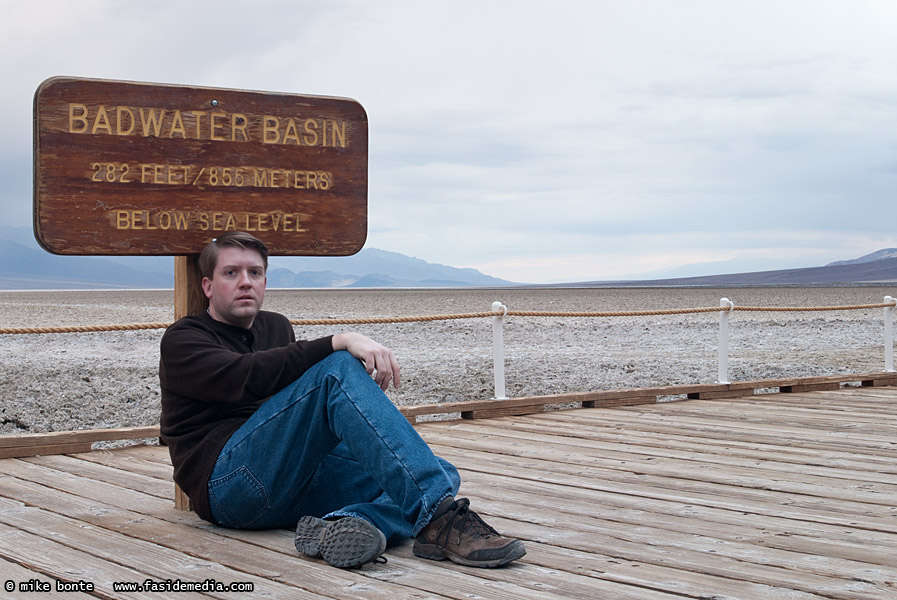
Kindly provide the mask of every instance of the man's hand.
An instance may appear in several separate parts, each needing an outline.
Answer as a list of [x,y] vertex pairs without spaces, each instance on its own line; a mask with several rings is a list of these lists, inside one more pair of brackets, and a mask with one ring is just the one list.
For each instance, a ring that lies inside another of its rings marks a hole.
[[346,350],[363,362],[368,373],[373,375],[376,382],[382,390],[386,392],[391,380],[397,389],[400,383],[400,369],[398,363],[391,350],[377,342],[361,334],[353,332],[335,334],[332,339],[333,351]]

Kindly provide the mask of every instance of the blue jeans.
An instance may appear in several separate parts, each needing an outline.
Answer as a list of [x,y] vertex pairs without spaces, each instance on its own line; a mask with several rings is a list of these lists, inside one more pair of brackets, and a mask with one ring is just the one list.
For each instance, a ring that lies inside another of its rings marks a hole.
[[221,526],[245,529],[294,528],[300,516],[309,515],[326,518],[349,516],[364,518],[378,527],[392,544],[413,536],[426,526],[441,501],[458,493],[460,478],[454,466],[435,455],[356,359],[344,350],[328,356],[266,402],[231,437],[219,455],[207,487],[213,518]]

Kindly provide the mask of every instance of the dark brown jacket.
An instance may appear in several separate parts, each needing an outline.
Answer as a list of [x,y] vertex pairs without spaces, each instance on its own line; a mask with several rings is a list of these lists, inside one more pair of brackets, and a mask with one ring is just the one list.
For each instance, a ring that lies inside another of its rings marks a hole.
[[218,322],[205,313],[183,318],[169,327],[162,338],[159,374],[161,387],[161,438],[168,446],[174,470],[174,480],[190,498],[195,512],[204,519],[213,521],[208,503],[207,485],[218,455],[230,436],[271,396],[295,380],[314,364],[332,353],[331,337],[296,342],[292,327],[287,318],[276,313],[261,310],[249,330]]

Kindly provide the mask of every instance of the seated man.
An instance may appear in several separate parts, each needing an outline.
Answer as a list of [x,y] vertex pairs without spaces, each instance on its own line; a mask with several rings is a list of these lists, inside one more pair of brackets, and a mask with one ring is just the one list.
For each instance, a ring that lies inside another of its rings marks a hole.
[[337,567],[357,567],[378,557],[388,544],[414,537],[413,553],[419,557],[484,567],[502,566],[526,554],[521,541],[501,536],[470,509],[467,499],[455,499],[461,481],[452,464],[436,456],[384,393],[390,383],[399,386],[400,368],[391,350],[360,334],[348,332],[309,341],[296,341],[292,326],[284,315],[261,310],[266,285],[267,247],[251,234],[230,231],[207,246],[199,258],[203,290],[209,301],[208,311],[181,319],[168,328],[161,341],[160,379],[162,394],[161,434],[170,451],[175,481],[187,493],[198,516],[224,527],[254,529],[296,527],[295,547],[303,554],[318,557]]

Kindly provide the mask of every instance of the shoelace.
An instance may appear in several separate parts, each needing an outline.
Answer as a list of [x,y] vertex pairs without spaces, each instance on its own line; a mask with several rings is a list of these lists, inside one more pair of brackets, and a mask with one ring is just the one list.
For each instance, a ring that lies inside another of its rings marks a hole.
[[[448,543],[450,534],[456,521],[460,518],[457,528],[458,533],[456,543],[460,543],[462,535],[468,532],[472,538],[478,538],[482,537],[487,538],[493,535],[499,536],[498,532],[482,520],[476,512],[469,510],[469,500],[465,498],[457,500],[451,516],[442,527],[437,536],[436,540],[436,544],[444,548]],[[440,541],[444,537],[444,541]]]

